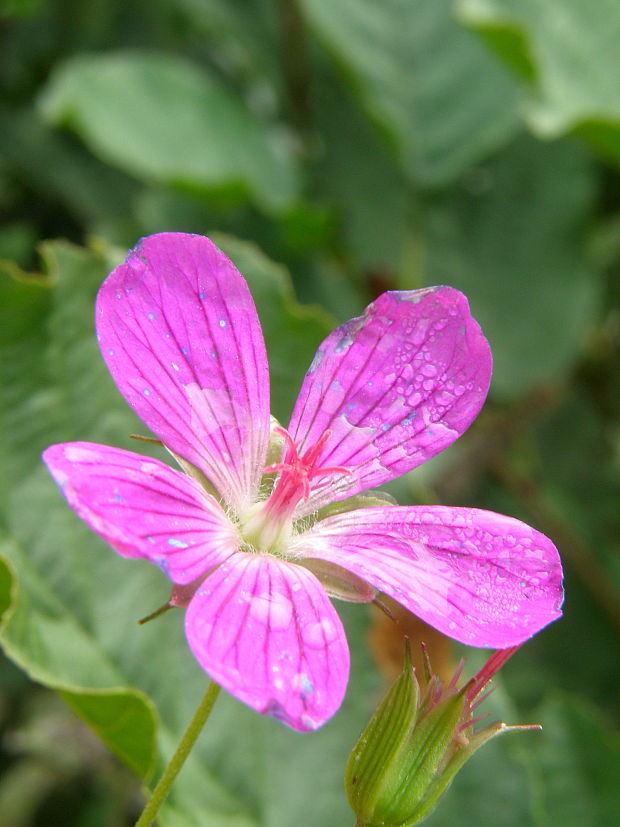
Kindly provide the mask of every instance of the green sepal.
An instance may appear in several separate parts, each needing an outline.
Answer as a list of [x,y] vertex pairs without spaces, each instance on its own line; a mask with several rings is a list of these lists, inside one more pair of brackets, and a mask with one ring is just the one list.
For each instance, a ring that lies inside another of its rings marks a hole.
[[531,727],[509,726],[501,722],[496,722],[470,737],[464,745],[458,748],[441,773],[439,773],[429,787],[425,798],[411,814],[409,819],[397,827],[413,827],[428,817],[434,810],[449,787],[456,774],[478,749],[496,736],[512,731],[526,729]]
[[301,559],[298,563],[310,571],[318,578],[330,597],[346,602],[357,603],[370,603],[376,598],[377,590],[360,577],[333,563],[316,558]]
[[317,516],[318,520],[322,520],[328,517],[362,508],[394,506],[398,504],[394,498],[389,494],[378,489],[364,492],[328,505],[319,510]]
[[[285,438],[275,429],[283,427],[277,418],[270,414],[270,434],[266,459],[265,462],[265,467],[278,463],[282,460],[283,450],[285,443]],[[267,475],[270,478],[275,477],[275,473]]]
[[429,792],[441,777],[446,768],[448,755],[466,703],[464,695],[458,694],[446,699],[420,719],[408,740],[402,747],[394,763],[393,771],[382,791],[382,795],[377,807],[377,812],[381,817],[375,824],[389,825],[389,827],[403,827],[412,823],[412,815],[428,798]]
[[408,740],[416,720],[419,695],[419,686],[411,666],[409,653],[407,648],[405,667],[371,718],[369,723],[351,752],[345,770],[345,787],[350,804],[357,815],[360,825],[371,824],[379,802],[382,798],[387,774],[393,772],[393,765],[403,746]]

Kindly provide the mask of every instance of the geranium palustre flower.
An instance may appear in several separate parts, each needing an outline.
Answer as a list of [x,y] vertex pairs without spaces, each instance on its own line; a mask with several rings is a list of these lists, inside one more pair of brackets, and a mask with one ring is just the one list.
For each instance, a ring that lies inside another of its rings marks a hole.
[[143,239],[102,285],[97,299],[96,324],[101,351],[122,395],[184,469],[178,472],[162,462],[121,449],[83,442],[54,445],[43,456],[72,508],[122,556],[147,559],[160,567],[175,585],[171,602],[186,607],[185,624],[190,650],[207,673],[241,701],[302,731],[319,727],[340,707],[348,679],[349,655],[344,629],[329,597],[368,602],[385,593],[443,633],[473,646],[500,648],[516,645],[559,616],[562,597],[560,562],[555,547],[545,536],[513,518],[471,508],[377,505],[378,500],[343,501],[410,471],[454,442],[471,424],[486,397],[491,375],[491,351],[461,292],[448,287],[384,293],[359,316],[336,329],[321,345],[305,377],[287,431],[270,421],[268,364],[261,328],[247,283],[226,256],[204,237],[168,232]]

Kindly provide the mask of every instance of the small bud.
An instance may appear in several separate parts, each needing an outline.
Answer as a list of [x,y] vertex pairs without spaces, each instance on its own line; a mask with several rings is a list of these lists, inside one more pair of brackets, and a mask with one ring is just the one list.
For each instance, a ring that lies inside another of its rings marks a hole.
[[345,786],[350,803],[357,817],[357,827],[409,827],[418,823],[431,814],[458,770],[482,745],[495,736],[514,729],[527,729],[533,727],[510,727],[497,722],[473,734],[465,734],[479,718],[474,719],[472,713],[486,695],[478,696],[500,667],[519,647],[494,652],[480,672],[460,690],[456,686],[462,669],[461,665],[448,685],[444,687],[438,677],[432,674],[428,660],[425,690],[422,694],[407,649],[403,670],[374,714],[350,755],[345,771]]

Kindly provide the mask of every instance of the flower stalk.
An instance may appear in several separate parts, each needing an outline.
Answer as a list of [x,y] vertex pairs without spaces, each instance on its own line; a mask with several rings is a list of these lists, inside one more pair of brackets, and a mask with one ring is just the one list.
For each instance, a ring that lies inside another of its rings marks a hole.
[[171,759],[164,771],[142,813],[136,823],[134,827],[151,827],[159,811],[169,794],[173,783],[183,766],[192,749],[210,714],[220,691],[219,685],[211,681],[206,691]]

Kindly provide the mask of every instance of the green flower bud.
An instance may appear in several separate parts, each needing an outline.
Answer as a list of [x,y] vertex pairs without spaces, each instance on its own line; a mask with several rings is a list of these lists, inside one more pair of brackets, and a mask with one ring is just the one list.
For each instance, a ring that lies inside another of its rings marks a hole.
[[374,714],[350,755],[345,771],[345,786],[350,803],[357,817],[357,827],[408,827],[419,823],[433,811],[458,770],[482,745],[495,736],[514,729],[525,729],[531,727],[510,727],[498,722],[468,736],[464,732],[476,722],[471,713],[484,698],[479,695],[493,675],[518,647],[494,653],[475,678],[459,690],[456,686],[462,666],[445,688],[438,677],[432,674],[428,662],[425,691],[421,692],[407,649],[404,669]]

